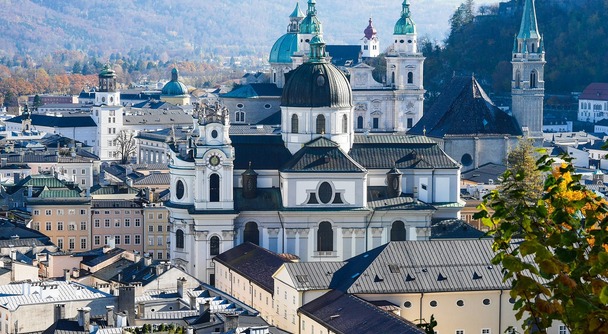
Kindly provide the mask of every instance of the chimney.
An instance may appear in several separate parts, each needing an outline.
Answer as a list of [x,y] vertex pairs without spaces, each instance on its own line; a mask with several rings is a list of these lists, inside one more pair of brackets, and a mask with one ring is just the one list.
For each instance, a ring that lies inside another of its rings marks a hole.
[[144,265],[146,266],[150,266],[152,263],[152,259],[149,253],[144,253]]
[[112,305],[107,305],[106,308],[106,320],[107,326],[114,326],[116,325],[114,317],[114,306]]
[[190,293],[189,295],[188,293],[189,299],[189,305],[191,310],[195,310],[197,306],[196,300],[197,298],[196,296]]
[[69,283],[71,280],[70,270],[68,269],[63,269],[64,275],[64,277],[65,281]]
[[27,281],[22,283],[22,294],[25,296],[29,296],[31,293],[31,283]]
[[203,315],[206,312],[210,310],[210,303],[211,302],[207,301],[204,303],[200,303],[199,306],[199,315]]
[[116,313],[116,318],[115,327],[118,328],[126,327],[127,325],[127,314],[122,312],[118,313]]
[[163,274],[164,270],[164,265],[160,263],[158,264],[157,264],[155,268],[156,270],[156,276],[161,276],[159,275]]
[[238,320],[239,316],[235,314],[226,314],[225,316],[224,331],[227,332],[234,330],[238,328]]
[[4,157],[2,158],[0,158],[0,165],[1,167],[5,167],[7,164],[7,162],[8,158]]
[[[118,312],[124,313],[127,318],[128,325],[135,325],[135,286],[119,286],[118,307]],[[143,312],[142,314],[139,316],[143,316]]]
[[79,278],[79,270],[80,272],[79,268],[74,267],[73,269],[72,267],[72,277],[77,278]]
[[178,294],[180,298],[184,298],[184,284],[188,281],[183,277],[181,277],[177,279],[177,286]]
[[135,251],[133,252],[134,256],[134,262],[138,263],[141,259],[141,253],[139,251]]
[[89,331],[90,327],[90,310],[92,310],[88,307],[78,308],[78,324],[83,327],[84,331]]
[[61,319],[65,319],[65,304],[55,304],[54,307],[54,318],[55,322]]
[[14,184],[16,184],[20,182],[21,178],[21,173],[14,173],[13,176],[14,180]]

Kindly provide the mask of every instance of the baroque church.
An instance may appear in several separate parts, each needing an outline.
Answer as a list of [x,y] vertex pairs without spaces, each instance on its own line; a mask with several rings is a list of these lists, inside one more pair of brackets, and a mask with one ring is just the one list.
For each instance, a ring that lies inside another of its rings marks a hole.
[[[525,111],[521,122],[494,106],[474,78],[459,79],[438,108],[422,114],[424,57],[418,52],[416,27],[412,19],[408,0],[403,1],[400,15],[394,27],[393,43],[387,50],[386,83],[373,80],[371,67],[362,63],[345,68],[332,64],[316,9],[316,0],[309,0],[306,16],[296,7],[290,18],[289,31],[278,39],[271,51],[272,80],[280,89],[280,126],[239,124],[231,122],[232,112],[222,105],[199,105],[195,111],[194,129],[185,140],[171,139],[170,147],[171,198],[166,204],[170,212],[171,233],[170,242],[172,262],[189,273],[214,284],[213,257],[244,242],[251,242],[276,252],[295,254],[303,261],[342,261],[390,241],[429,239],[432,222],[448,219],[458,219],[464,204],[460,198],[460,175],[463,164],[444,151],[454,133],[449,127],[453,122],[464,123],[471,117],[476,118],[473,128],[460,127],[460,136],[473,143],[467,152],[477,165],[487,157],[485,151],[477,151],[480,144],[492,146],[487,139],[502,139],[502,145],[508,146],[505,134],[514,138],[522,135],[521,123],[533,134],[536,130],[534,120],[539,110]],[[544,57],[538,34],[529,33],[526,29],[537,31],[532,0],[526,0],[526,10],[534,19],[524,17],[513,55],[514,72],[513,89],[525,96],[542,94],[542,67],[528,64]],[[361,52],[374,56],[379,47],[371,19],[361,42]],[[499,147],[498,155],[505,157],[509,150]]]

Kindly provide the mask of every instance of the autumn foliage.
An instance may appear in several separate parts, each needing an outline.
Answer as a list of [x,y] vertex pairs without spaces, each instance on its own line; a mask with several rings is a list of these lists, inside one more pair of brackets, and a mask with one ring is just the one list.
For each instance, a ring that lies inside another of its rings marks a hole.
[[554,321],[561,321],[573,333],[608,333],[608,209],[608,202],[601,196],[581,185],[580,176],[576,175],[568,157],[562,157],[566,162],[557,166],[546,155],[538,160],[536,170],[546,174],[542,196],[537,202],[531,202],[526,196],[525,169],[514,173],[508,169],[504,176],[509,185],[488,195],[480,207],[481,211],[476,216],[489,226],[494,239],[495,263],[503,266],[504,278],[512,283],[511,295],[515,300],[514,308],[518,319],[523,319],[524,333],[537,332],[545,334]]

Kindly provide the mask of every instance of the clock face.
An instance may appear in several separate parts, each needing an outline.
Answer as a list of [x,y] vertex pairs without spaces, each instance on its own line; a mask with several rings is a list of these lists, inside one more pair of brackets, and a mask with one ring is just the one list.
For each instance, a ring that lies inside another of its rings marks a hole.
[[216,155],[214,155],[209,158],[209,164],[212,166],[218,166],[220,162],[220,158]]

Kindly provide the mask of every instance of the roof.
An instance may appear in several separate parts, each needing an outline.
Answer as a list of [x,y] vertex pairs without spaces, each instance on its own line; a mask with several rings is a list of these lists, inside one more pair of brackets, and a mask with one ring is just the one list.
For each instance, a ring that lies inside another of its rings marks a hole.
[[291,64],[292,62],[291,56],[298,51],[298,34],[296,33],[288,32],[280,37],[273,45],[271,49],[269,59],[269,63],[278,63]]
[[[248,168],[251,161],[251,167],[255,170],[277,170],[291,159],[292,155],[285,146],[281,136],[276,135],[270,136],[242,135],[231,135],[232,146],[234,147],[235,151],[234,169],[240,169],[244,170]],[[259,153],[262,146],[264,154]]]
[[409,3],[407,0],[404,0],[402,6],[401,17],[396,23],[394,27],[394,35],[416,34],[416,28],[410,14]]
[[408,131],[409,134],[422,135],[438,138],[442,138],[452,135],[456,136],[469,135],[504,135],[521,136],[522,132],[515,118],[495,106],[474,77],[454,77],[444,89],[435,103],[422,117],[414,127]]
[[281,98],[281,106],[290,107],[313,107],[352,108],[352,91],[350,83],[345,74],[333,65],[324,61],[314,62],[310,61],[299,66],[294,70],[287,73],[286,79]]
[[331,63],[338,67],[345,66],[353,66],[358,64],[360,59],[361,53],[361,45],[327,45],[326,50],[328,54],[331,58]]
[[291,263],[285,263],[284,266],[287,272],[292,279],[295,289],[299,291],[306,290],[322,290],[329,289],[333,278],[334,273],[344,266],[346,262],[295,262]]
[[391,313],[385,311],[358,297],[335,290],[329,292],[299,308],[300,312],[313,319],[318,323],[327,328],[333,333],[342,333],[346,334],[355,333],[361,334],[370,333],[399,333],[403,334],[418,333],[425,333],[422,329],[417,328],[414,324]]
[[407,135],[391,135],[356,135],[354,138],[354,143],[349,154],[352,158],[367,169],[390,169],[394,167],[401,169],[430,169],[435,168],[450,169],[459,168],[459,164],[451,158],[441,149],[437,143],[426,137]]
[[[0,304],[5,308],[11,311],[15,311],[19,307],[26,305],[56,303],[61,302],[81,300],[90,300],[102,298],[116,298],[111,295],[95,289],[75,282],[57,281],[51,282],[18,283],[5,285],[0,285]],[[112,301],[107,302],[112,303]]]
[[235,271],[244,277],[254,282],[261,287],[270,292],[274,292],[274,280],[271,275],[285,263],[289,261],[277,254],[254,244],[246,242],[227,251],[215,257],[214,260],[224,265],[230,269]]
[[533,0],[525,0],[521,23],[519,32],[517,36],[518,39],[536,39],[541,37],[538,31],[538,27],[536,19],[536,14],[535,5]]
[[171,72],[171,80],[167,83],[166,83],[162,89],[162,95],[169,96],[179,96],[188,94],[188,90],[185,84],[179,81],[179,74],[178,69],[174,67]]
[[507,168],[506,166],[492,163],[487,163],[475,169],[462,173],[461,179],[471,181],[471,182],[487,184],[492,180],[494,182],[498,182],[500,177],[503,175]]
[[[369,266],[361,265],[355,260],[351,261],[352,266],[349,270],[358,274],[353,283],[346,289],[350,293],[362,293],[379,294],[431,292],[464,291],[510,290],[510,282],[503,282],[501,266],[492,264],[494,254],[492,247],[493,239],[470,239],[392,242],[380,247],[379,252],[374,250],[368,252],[373,260],[368,260]],[[358,256],[359,259],[367,253]]]
[[243,188],[234,188],[234,198],[235,210],[239,212],[246,211],[275,211],[283,208],[280,189],[276,188],[258,188],[256,191],[257,196],[248,199],[243,196]]
[[120,248],[114,248],[110,249],[106,252],[104,252],[104,248],[100,248],[86,252],[78,253],[73,254],[76,256],[83,256],[83,259],[81,263],[87,266],[92,267],[100,264],[108,260],[121,254],[126,251]]
[[[36,126],[55,127],[61,128],[76,127],[97,127],[97,125],[93,119],[89,116],[51,116],[36,114],[31,114],[30,117],[32,121],[32,125]],[[6,120],[5,122],[16,123],[22,123],[23,115]]]
[[0,240],[9,240],[13,242],[17,241],[22,240],[26,242],[26,244],[31,245],[32,241],[31,240],[27,241],[27,239],[36,239],[41,241],[46,244],[49,241],[49,237],[38,231],[29,228],[24,225],[18,224],[9,220],[4,219],[0,219]]
[[134,181],[134,185],[169,185],[170,181],[170,174],[168,173],[152,173],[150,174],[142,177],[135,180]]
[[281,170],[283,172],[324,172],[357,173],[363,173],[367,171],[357,162],[347,154],[341,150],[338,144],[330,140],[323,137],[319,137],[306,144],[294,155],[291,160],[286,163]]
[[280,97],[282,93],[282,89],[278,88],[275,83],[250,83],[252,84],[243,85],[225,94],[221,94],[220,97],[225,98],[247,98],[270,97]]
[[579,97],[579,101],[582,100],[589,100],[608,101],[608,83],[591,83],[584,89],[582,93]]
[[187,114],[183,109],[174,109],[166,108],[164,109],[139,109],[133,113],[124,116],[124,121],[125,125],[136,125],[141,124],[150,126],[153,125],[169,127],[173,125],[178,126],[190,126],[193,122],[192,116]]
[[431,235],[430,239],[476,239],[484,237],[485,233],[475,228],[464,221],[459,219],[447,219],[438,221],[432,223],[431,228]]

